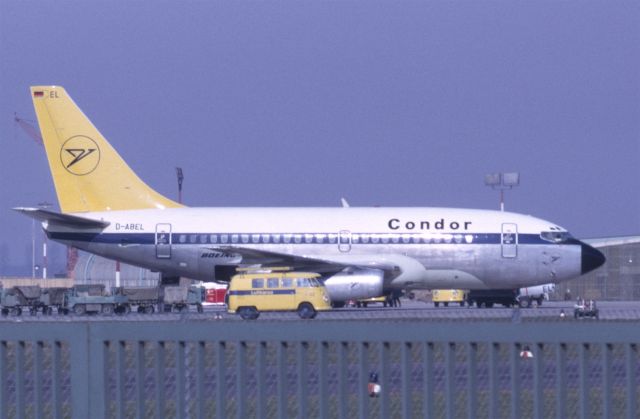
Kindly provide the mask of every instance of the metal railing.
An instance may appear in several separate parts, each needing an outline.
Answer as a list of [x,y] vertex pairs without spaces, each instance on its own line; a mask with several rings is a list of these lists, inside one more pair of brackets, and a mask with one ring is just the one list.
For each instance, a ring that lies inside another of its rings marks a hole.
[[[506,321],[435,321],[413,320],[387,321],[161,321],[7,322],[0,324],[0,419],[32,417],[115,418],[273,418],[496,418],[639,417],[637,401],[640,396],[638,347],[640,331],[638,322],[540,321],[513,323]],[[372,371],[377,375],[381,393],[371,398],[367,385]]]

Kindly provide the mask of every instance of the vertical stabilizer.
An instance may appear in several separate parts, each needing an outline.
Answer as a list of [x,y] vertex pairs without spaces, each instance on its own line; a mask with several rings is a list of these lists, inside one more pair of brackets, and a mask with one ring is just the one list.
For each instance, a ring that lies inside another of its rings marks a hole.
[[149,187],[136,175],[78,107],[62,87],[56,86],[33,86],[31,90],[32,98],[45,147],[60,206],[62,212],[81,212],[180,207],[181,205],[161,195]]

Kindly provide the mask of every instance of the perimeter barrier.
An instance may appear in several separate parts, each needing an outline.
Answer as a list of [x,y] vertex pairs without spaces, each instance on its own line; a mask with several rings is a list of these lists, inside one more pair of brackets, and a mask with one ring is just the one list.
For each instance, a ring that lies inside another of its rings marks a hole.
[[252,418],[596,418],[638,418],[640,328],[638,322],[578,321],[569,320],[548,322],[380,320],[358,321],[166,321],[0,322],[0,418]]

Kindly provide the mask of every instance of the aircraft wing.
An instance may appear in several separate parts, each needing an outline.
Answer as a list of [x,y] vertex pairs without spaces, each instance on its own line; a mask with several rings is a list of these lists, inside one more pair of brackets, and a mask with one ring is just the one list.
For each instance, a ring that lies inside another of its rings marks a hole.
[[640,236],[621,236],[617,237],[596,238],[590,239],[581,239],[580,241],[590,245],[595,248],[600,248],[612,246],[616,246],[640,243]]
[[75,228],[88,229],[105,229],[110,223],[106,221],[92,219],[69,214],[65,214],[38,208],[29,208],[19,207],[13,209],[18,212],[42,222],[46,222],[50,224],[66,226]]
[[385,280],[390,282],[402,272],[402,267],[388,259],[389,255],[383,256],[374,254],[370,255],[327,255],[323,257],[289,254],[235,246],[206,247],[213,251],[237,254],[242,256],[242,265],[259,265],[266,268],[273,267],[289,266],[296,270],[306,270],[326,275],[332,275],[349,268],[378,269],[383,271]]
[[453,269],[427,269],[416,259],[400,254],[332,254],[317,256],[295,255],[235,246],[217,246],[208,248],[214,251],[236,254],[242,256],[242,265],[258,265],[266,268],[271,267],[289,266],[296,270],[307,270],[329,276],[345,270],[368,270],[375,269],[383,272],[384,283],[388,285],[392,283],[398,287],[410,288],[421,284],[426,280],[434,282],[442,281],[444,287],[453,281],[477,285],[482,283],[479,279],[466,272]]

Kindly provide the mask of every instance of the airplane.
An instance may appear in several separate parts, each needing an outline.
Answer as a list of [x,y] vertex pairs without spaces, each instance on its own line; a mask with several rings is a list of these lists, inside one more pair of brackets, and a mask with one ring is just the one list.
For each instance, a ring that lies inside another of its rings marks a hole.
[[205,281],[229,281],[239,267],[269,268],[286,266],[296,270],[320,273],[332,300],[337,303],[353,299],[376,297],[395,289],[496,289],[517,288],[567,280],[594,270],[605,262],[605,256],[593,247],[576,239],[565,229],[554,223],[527,215],[485,209],[363,207],[301,208],[190,208],[163,196],[142,181],[60,86],[33,86],[31,93],[61,211],[25,207],[13,209],[40,221],[49,239],[95,254],[159,272],[162,285],[174,284],[182,277]]

